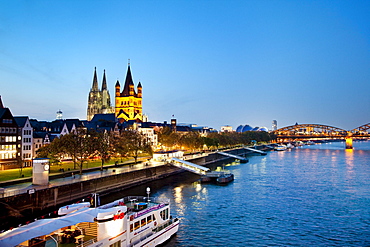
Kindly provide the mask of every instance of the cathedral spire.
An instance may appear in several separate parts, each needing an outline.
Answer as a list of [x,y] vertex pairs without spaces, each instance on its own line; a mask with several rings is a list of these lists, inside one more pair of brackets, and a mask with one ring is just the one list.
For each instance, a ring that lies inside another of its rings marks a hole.
[[96,68],[95,66],[93,81],[92,91],[96,91],[100,90],[98,88],[98,82],[97,77]]
[[105,90],[107,90],[107,85],[106,80],[105,69],[103,75],[102,87],[102,91]]

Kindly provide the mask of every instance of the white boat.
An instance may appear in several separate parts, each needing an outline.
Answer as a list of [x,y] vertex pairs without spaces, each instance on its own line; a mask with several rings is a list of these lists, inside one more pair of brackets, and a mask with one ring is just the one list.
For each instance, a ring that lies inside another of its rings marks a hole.
[[294,147],[294,145],[290,143],[289,143],[285,146],[289,149],[295,148]]
[[285,145],[279,145],[274,148],[276,151],[283,151],[287,149],[287,146]]
[[43,246],[78,246],[101,247],[105,246],[120,247],[128,246],[132,247],[143,246],[157,246],[167,241],[178,231],[179,223],[179,219],[173,219],[170,215],[170,204],[168,199],[153,198],[138,196],[132,196],[123,198],[102,206],[92,208],[88,202],[74,204],[60,208],[58,212],[59,217],[38,220],[27,225],[22,226],[7,231],[0,234],[0,246],[4,247]]

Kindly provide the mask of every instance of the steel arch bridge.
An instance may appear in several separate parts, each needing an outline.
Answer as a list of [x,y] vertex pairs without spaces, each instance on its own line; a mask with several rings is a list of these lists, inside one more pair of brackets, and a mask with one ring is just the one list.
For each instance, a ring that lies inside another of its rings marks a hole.
[[370,125],[370,123],[366,124],[365,124],[354,129],[350,131],[353,135],[369,135]]
[[272,132],[276,135],[278,139],[304,139],[327,138],[340,138],[342,139],[352,137],[370,137],[370,123],[368,123],[349,131],[336,127],[326,125],[316,124],[298,124],[281,128]]

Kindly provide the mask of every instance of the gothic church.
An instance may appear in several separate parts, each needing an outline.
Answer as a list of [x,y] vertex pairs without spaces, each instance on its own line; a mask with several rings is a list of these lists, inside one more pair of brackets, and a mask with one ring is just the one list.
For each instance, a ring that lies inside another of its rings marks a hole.
[[90,90],[87,113],[87,120],[89,121],[93,118],[95,114],[115,113],[115,117],[122,122],[132,120],[139,122],[142,122],[143,118],[142,113],[142,87],[139,81],[136,91],[132,77],[130,66],[129,62],[124,86],[122,90],[118,79],[115,86],[115,107],[111,107],[110,98],[106,83],[105,70],[104,70],[102,90],[99,92],[96,71],[96,67],[95,69],[92,89]]
[[87,116],[87,120],[89,121],[93,118],[95,114],[101,114],[114,113],[114,109],[111,105],[110,96],[107,86],[106,79],[105,70],[104,70],[102,86],[101,90],[99,90],[97,77],[96,66],[95,69],[93,79],[93,84],[89,94],[88,101]]

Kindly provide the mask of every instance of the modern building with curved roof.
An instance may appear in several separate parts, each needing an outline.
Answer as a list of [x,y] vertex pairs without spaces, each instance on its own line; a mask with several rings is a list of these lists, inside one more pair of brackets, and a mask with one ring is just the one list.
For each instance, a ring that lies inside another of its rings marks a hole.
[[242,133],[248,131],[263,131],[267,132],[269,130],[265,127],[254,127],[254,128],[251,126],[247,124],[248,125],[239,125],[236,130],[237,133]]

